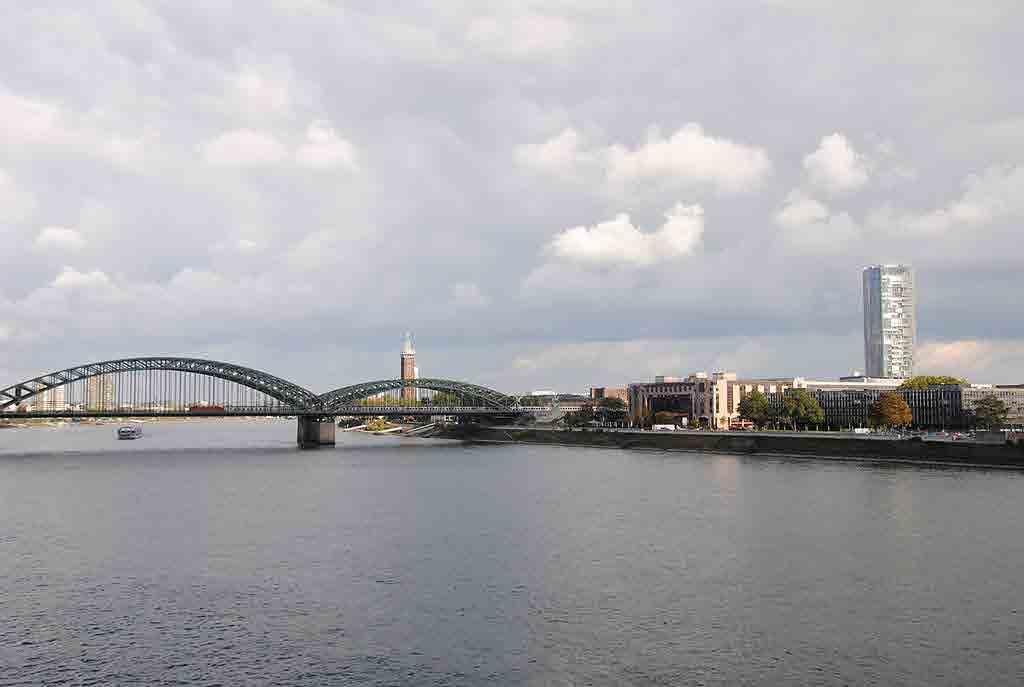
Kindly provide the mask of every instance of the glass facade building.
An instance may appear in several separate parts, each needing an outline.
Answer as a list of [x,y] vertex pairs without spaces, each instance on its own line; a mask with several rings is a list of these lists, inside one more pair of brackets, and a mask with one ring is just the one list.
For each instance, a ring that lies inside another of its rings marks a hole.
[[863,268],[864,338],[866,371],[867,377],[907,379],[913,375],[915,342],[917,334],[916,313],[917,298],[914,272],[908,265],[876,265]]
[[[1003,401],[1008,408],[1007,426],[1024,426],[1024,387],[1001,387],[987,388],[950,385],[936,385],[923,389],[898,389],[892,392],[902,397],[910,407],[913,417],[912,426],[924,429],[968,429],[976,424],[973,410],[980,399],[991,396]],[[818,401],[824,416],[823,426],[833,429],[845,429],[869,426],[870,407],[884,391],[874,389],[854,390],[812,390],[807,391]],[[782,414],[786,397],[791,391],[767,394],[769,405],[775,414]]]

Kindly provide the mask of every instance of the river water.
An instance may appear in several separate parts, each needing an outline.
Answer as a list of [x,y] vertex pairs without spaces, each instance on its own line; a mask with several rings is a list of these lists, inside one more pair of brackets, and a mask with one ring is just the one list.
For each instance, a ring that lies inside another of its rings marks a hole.
[[1024,473],[717,455],[530,446],[468,446],[449,442],[340,434],[336,449],[295,450],[293,421],[149,423],[138,442],[116,442],[112,426],[0,429],[0,685],[242,685],[1012,685],[1024,683]]

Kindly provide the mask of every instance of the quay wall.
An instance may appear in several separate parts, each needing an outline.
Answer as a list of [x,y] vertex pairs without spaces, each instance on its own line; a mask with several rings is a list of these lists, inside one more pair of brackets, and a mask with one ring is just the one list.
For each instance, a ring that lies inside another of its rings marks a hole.
[[769,434],[721,433],[622,432],[543,430],[524,428],[495,428],[455,425],[442,428],[434,437],[469,441],[549,444],[632,449],[651,449],[697,451],[742,454],[768,454],[831,458],[893,460],[927,463],[945,463],[1004,466],[1024,469],[1024,444],[987,444],[962,441],[952,442],[873,439],[790,434],[774,436]]

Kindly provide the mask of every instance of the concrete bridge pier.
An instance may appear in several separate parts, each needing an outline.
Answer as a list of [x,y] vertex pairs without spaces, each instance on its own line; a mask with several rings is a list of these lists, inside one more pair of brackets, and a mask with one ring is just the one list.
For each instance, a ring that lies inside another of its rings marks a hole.
[[297,427],[297,445],[303,449],[316,448],[327,445],[332,446],[336,443],[335,439],[336,425],[335,418],[331,417],[305,416],[299,416]]

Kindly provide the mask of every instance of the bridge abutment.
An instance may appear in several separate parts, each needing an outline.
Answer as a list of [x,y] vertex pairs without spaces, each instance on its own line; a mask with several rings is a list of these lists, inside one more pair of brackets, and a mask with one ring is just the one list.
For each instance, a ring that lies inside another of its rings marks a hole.
[[336,444],[336,423],[334,417],[299,416],[297,420],[297,443],[300,448],[305,449],[316,448],[327,445],[332,446]]

